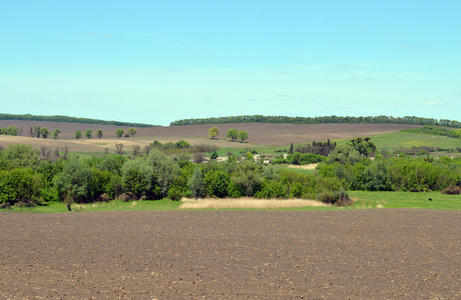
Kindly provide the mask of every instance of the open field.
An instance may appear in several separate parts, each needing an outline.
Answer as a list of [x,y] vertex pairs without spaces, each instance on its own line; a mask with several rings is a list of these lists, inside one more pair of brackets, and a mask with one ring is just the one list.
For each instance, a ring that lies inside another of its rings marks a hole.
[[[214,125],[203,125],[160,127],[137,128],[138,134],[132,138],[117,138],[114,133],[118,127],[127,131],[129,127],[87,124],[29,121],[16,121],[0,120],[0,127],[16,126],[23,129],[23,135],[18,137],[6,136],[0,136],[0,146],[18,143],[30,144],[36,147],[46,146],[52,148],[68,146],[70,151],[81,152],[104,152],[106,148],[113,151],[116,143],[123,143],[126,151],[130,151],[132,145],[139,145],[143,146],[157,140],[163,143],[184,140],[192,144],[208,144],[239,149],[246,147],[256,147],[261,150],[269,146],[285,146],[291,143],[303,143],[315,141],[332,140],[350,138],[358,136],[368,136],[396,132],[402,129],[418,127],[411,125],[383,124],[313,124],[309,125],[285,124],[248,123],[240,124],[221,124],[217,125],[220,131],[219,139],[211,141],[208,137],[208,129]],[[51,136],[47,139],[40,139],[27,137],[27,131],[32,126],[46,127],[52,132],[59,127],[61,131],[57,140],[53,140]],[[248,131],[249,136],[248,143],[231,142],[223,140],[227,131],[231,128]],[[99,140],[98,138],[74,140],[74,131],[79,130],[84,134],[85,130],[90,129],[94,131],[101,128],[105,136]]]
[[194,211],[95,212],[48,214],[0,213],[0,225],[2,229],[0,240],[0,295],[7,299],[59,298],[64,299],[312,299],[456,299],[461,296],[461,279],[459,271],[461,264],[461,211],[370,209],[366,210],[328,211]]
[[[376,136],[371,136],[373,142],[374,142],[378,149],[382,149],[391,150],[399,147],[402,148],[408,148],[422,146],[424,145],[430,147],[440,147],[445,149],[452,148],[461,147],[461,139],[452,138],[444,136],[438,136],[421,134],[404,132],[394,132],[392,133],[381,134]],[[349,141],[343,140],[338,142],[338,144],[345,144]]]

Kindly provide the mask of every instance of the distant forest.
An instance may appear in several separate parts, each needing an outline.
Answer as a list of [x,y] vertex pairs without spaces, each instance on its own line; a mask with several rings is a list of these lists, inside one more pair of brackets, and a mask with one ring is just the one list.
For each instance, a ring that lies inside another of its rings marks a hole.
[[400,117],[384,116],[350,117],[348,116],[344,117],[332,115],[333,116],[313,117],[299,117],[277,116],[247,115],[242,116],[236,116],[212,118],[194,119],[187,119],[175,121],[170,123],[170,126],[199,125],[233,123],[277,123],[300,124],[311,124],[334,123],[347,123],[351,124],[362,123],[377,123],[398,124],[421,125],[444,126],[446,127],[461,128],[461,122],[452,120],[442,119],[424,118],[412,116]]
[[37,121],[57,122],[72,123],[94,124],[103,125],[127,126],[136,127],[154,127],[159,125],[144,124],[140,123],[135,123],[115,121],[110,121],[95,119],[84,118],[80,118],[65,116],[43,116],[26,114],[22,115],[10,114],[0,114],[0,120],[14,120]]

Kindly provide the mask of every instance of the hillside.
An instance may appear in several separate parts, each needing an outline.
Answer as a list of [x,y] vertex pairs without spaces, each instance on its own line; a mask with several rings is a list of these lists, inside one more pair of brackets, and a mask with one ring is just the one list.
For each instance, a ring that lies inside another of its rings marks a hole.
[[[98,125],[92,124],[26,121],[18,121],[0,120],[0,127],[15,126],[24,130],[22,136],[0,136],[0,146],[19,143],[32,145],[36,147],[46,146],[54,148],[67,145],[71,151],[102,152],[107,148],[111,150],[115,149],[115,144],[122,142],[129,151],[132,145],[146,145],[156,140],[163,143],[184,140],[192,144],[212,144],[223,147],[244,147],[254,145],[284,146],[293,143],[305,143],[315,141],[320,141],[350,138],[358,136],[368,136],[396,132],[403,129],[417,127],[413,125],[387,124],[277,124],[257,123],[202,125],[159,127],[149,127],[137,128],[137,135],[131,138],[117,138],[115,134],[116,129],[121,128],[127,132],[129,126]],[[61,130],[57,140],[28,137],[27,131],[34,126],[46,127],[52,132],[57,128]],[[236,142],[232,143],[223,139],[230,128],[247,131],[249,136],[248,143],[243,144]],[[75,130],[80,130],[83,134],[88,128],[94,131],[100,128],[104,131],[103,138],[82,139],[78,140],[74,139]],[[208,136],[208,129],[213,126],[218,126],[220,133],[217,140],[210,140]]]

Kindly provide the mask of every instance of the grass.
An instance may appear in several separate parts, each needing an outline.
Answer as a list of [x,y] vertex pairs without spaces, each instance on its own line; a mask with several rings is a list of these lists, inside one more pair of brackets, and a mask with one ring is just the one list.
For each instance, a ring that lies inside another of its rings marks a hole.
[[329,205],[318,201],[302,199],[281,199],[273,200],[249,198],[240,198],[236,199],[228,198],[223,199],[209,198],[201,199],[197,200],[185,198],[179,207],[181,209],[230,209],[234,208],[243,209],[266,209],[295,208],[318,207],[328,207]]
[[[118,200],[107,202],[102,202],[83,204],[73,204],[72,208],[74,212],[101,211],[148,211],[152,210],[156,211],[175,210],[180,206],[180,202],[176,201],[162,200],[125,202]],[[47,213],[55,213],[68,212],[66,204],[62,202],[51,202],[44,205],[31,208],[19,208],[15,207],[7,210],[14,212],[24,212]]]
[[[354,200],[354,205],[347,207],[352,209],[377,208],[410,208],[433,209],[461,210],[461,195],[446,195],[439,192],[423,192],[419,193],[403,192],[377,192],[355,191],[349,191],[348,193]],[[434,201],[428,201],[429,197]]]
[[[461,139],[457,139],[443,136],[427,135],[424,134],[412,133],[400,131],[400,132],[371,136],[371,141],[374,142],[378,149],[385,149],[391,151],[397,148],[410,148],[414,146],[416,147],[424,145],[430,147],[438,147],[446,149],[451,148],[461,147]],[[338,145],[346,144],[349,140],[341,140],[337,141]]]
[[[119,201],[113,201],[106,203],[93,203],[80,205],[76,204],[72,206],[75,212],[104,211],[154,211],[177,210],[182,206],[182,209],[218,210],[250,210],[254,209],[271,210],[332,210],[400,208],[427,209],[461,210],[461,195],[445,195],[438,192],[424,192],[420,193],[400,192],[382,192],[348,191],[349,195],[353,198],[354,204],[347,207],[321,206],[311,206],[314,204],[309,200],[304,202],[298,199],[276,200],[264,200],[248,198],[233,200],[235,203],[226,203],[227,199],[212,199],[213,203],[209,204],[205,207],[190,207],[184,206],[188,201],[172,201],[166,200],[125,202]],[[20,212],[51,213],[58,213],[67,212],[66,204],[58,202],[53,202],[42,206],[38,206],[34,208],[12,208],[7,211]],[[434,201],[427,201],[430,197]],[[189,200],[189,203],[194,202]]]
[[285,164],[277,164],[272,166],[278,169],[287,170],[287,171],[291,171],[303,174],[312,174],[312,175],[317,171],[314,169],[310,169],[296,168],[292,168]]

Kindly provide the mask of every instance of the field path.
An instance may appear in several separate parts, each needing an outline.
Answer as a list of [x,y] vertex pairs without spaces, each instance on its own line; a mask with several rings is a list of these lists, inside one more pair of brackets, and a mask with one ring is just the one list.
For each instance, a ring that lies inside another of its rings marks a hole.
[[0,299],[33,299],[37,298],[74,299],[271,299],[460,299],[461,292],[461,211],[372,209],[347,211],[191,211],[145,212],[100,212],[44,214],[0,212]]

